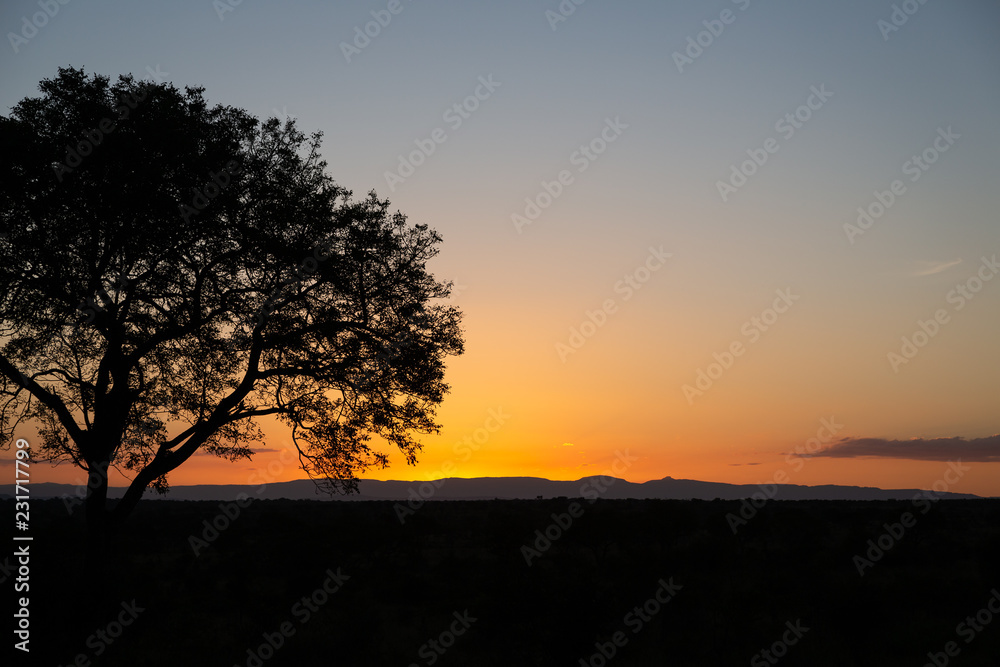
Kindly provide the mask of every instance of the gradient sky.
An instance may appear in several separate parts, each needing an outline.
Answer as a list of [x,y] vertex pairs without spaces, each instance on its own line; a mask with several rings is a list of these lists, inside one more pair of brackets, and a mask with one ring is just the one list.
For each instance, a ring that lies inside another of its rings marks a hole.
[[[67,64],[105,75],[162,73],[177,86],[204,85],[209,102],[239,106],[260,117],[288,113],[307,131],[322,130],[330,175],[360,196],[374,188],[415,222],[428,223],[445,237],[434,273],[459,285],[454,302],[466,313],[467,353],[449,364],[450,394],[440,409],[441,435],[429,437],[414,469],[395,456],[393,467],[367,475],[381,479],[435,479],[450,461],[454,477],[528,475],[570,480],[607,471],[618,449],[639,458],[622,477],[635,481],[672,477],[741,483],[767,482],[783,470],[791,483],[930,488],[948,469],[947,460],[981,454],[950,490],[1000,496],[1000,441],[996,438],[967,446],[964,441],[998,434],[1000,277],[967,298],[952,290],[995,272],[982,259],[1000,255],[1000,122],[1000,7],[989,1],[902,3],[894,26],[892,1],[586,2],[563,18],[557,0],[491,2],[370,1],[350,3],[185,0],[99,3],[76,0],[64,5],[26,42],[0,47],[1,114]],[[291,443],[282,428],[268,425],[269,445],[250,465],[197,456],[172,475],[171,483],[244,483],[270,466],[275,481],[303,476],[278,458]],[[439,128],[446,139],[403,182],[385,176]],[[9,0],[0,11],[0,27],[16,34],[39,8],[35,1]],[[831,457],[786,459],[812,437],[831,448],[839,439],[871,439]],[[939,310],[943,322],[905,364],[889,360]],[[724,201],[718,186],[753,155],[768,158]],[[345,48],[374,16],[392,19],[357,53]],[[878,199],[893,203],[861,233],[845,228]],[[511,215],[526,216],[526,198],[547,205],[529,224],[516,225]],[[64,466],[32,477],[70,482],[83,476]],[[709,367],[737,341],[743,350],[727,369]],[[549,202],[544,187],[565,171],[562,192]],[[692,394],[701,370],[717,376],[701,395]],[[600,327],[581,326],[610,300]],[[463,114],[448,111],[478,90]],[[930,148],[925,172],[911,162]],[[649,248],[672,255],[660,264]],[[956,438],[943,444],[905,441]]]

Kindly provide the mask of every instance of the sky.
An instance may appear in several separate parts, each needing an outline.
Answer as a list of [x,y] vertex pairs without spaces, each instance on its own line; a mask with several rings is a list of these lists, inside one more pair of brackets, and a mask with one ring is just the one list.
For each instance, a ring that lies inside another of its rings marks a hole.
[[[451,392],[438,411],[441,433],[425,437],[416,467],[395,456],[389,469],[368,471],[367,478],[421,480],[449,476],[535,476],[569,480],[608,472],[619,451],[635,459],[621,476],[635,482],[671,477],[735,483],[767,483],[783,472],[789,483],[924,488],[1000,496],[999,269],[1000,7],[986,0],[906,2],[754,0],[469,2],[382,0],[348,3],[202,0],[85,2],[46,3],[8,0],[0,11],[6,44],[0,47],[0,110],[4,114],[62,66],[205,87],[208,101],[241,107],[259,117],[291,115],[305,132],[321,130],[330,175],[359,198],[374,188],[414,223],[427,223],[445,238],[431,271],[457,285],[452,302],[464,312],[467,352],[447,365]],[[300,479],[283,426],[265,422],[268,444],[249,464],[196,456],[171,475],[173,485]],[[83,481],[83,473],[65,466],[35,471],[36,481]]]

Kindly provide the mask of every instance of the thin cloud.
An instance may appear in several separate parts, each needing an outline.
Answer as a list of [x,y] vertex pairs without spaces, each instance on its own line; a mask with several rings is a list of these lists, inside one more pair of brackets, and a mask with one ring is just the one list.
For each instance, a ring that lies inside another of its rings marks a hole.
[[925,267],[912,274],[917,277],[933,275],[944,271],[963,262],[962,258],[957,260],[945,261],[933,261],[921,262]]
[[932,461],[946,461],[961,460],[967,462],[1000,462],[1000,433],[988,437],[968,439],[958,437],[929,439],[919,438],[908,440],[893,440],[881,438],[846,438],[816,453],[804,455],[803,458],[818,457],[843,458],[887,458]]

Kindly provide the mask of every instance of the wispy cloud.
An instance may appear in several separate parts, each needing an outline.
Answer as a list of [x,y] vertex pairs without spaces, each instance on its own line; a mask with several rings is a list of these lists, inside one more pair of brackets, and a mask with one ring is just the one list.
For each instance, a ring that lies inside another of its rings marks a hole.
[[917,438],[906,440],[893,440],[881,438],[846,438],[816,453],[804,455],[801,457],[862,458],[866,457],[934,461],[950,461],[960,459],[966,462],[1000,462],[1000,433],[988,437],[968,439],[958,437],[929,439]]
[[919,263],[923,266],[911,275],[915,277],[927,276],[936,274],[944,271],[963,262],[962,258],[948,261],[926,261]]

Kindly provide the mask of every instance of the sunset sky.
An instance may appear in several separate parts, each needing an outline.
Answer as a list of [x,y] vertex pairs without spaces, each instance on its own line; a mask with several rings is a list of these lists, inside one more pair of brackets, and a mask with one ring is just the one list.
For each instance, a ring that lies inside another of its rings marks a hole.
[[[208,101],[241,107],[260,117],[289,114],[306,133],[320,129],[331,176],[360,197],[373,188],[416,223],[428,223],[445,238],[433,273],[457,284],[454,302],[465,314],[467,353],[449,363],[450,394],[439,410],[440,436],[429,436],[415,468],[395,457],[392,467],[365,475],[377,479],[434,479],[449,462],[455,476],[533,476],[570,480],[607,471],[618,449],[639,458],[622,477],[639,482],[667,476],[733,483],[765,483],[784,470],[790,483],[931,488],[958,458],[971,468],[947,490],[1000,496],[1000,178],[1000,7],[990,0],[866,1],[563,2],[291,1],[68,2],[32,33],[35,0],[3,3],[0,114],[37,90],[37,83],[68,64],[115,78],[124,73],[205,88]],[[296,465],[279,463],[291,440],[282,426],[268,423],[268,446],[249,464],[197,456],[171,476],[172,484],[245,483],[270,465],[274,481],[303,477]],[[84,474],[65,465],[51,471],[35,466],[32,481],[81,481]],[[811,444],[825,455],[795,460]]]

